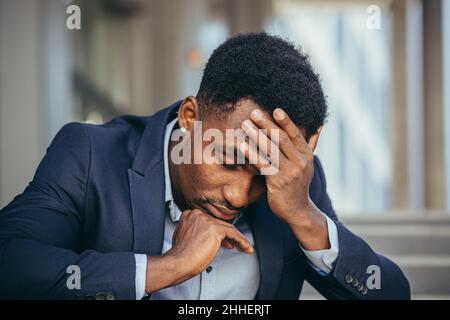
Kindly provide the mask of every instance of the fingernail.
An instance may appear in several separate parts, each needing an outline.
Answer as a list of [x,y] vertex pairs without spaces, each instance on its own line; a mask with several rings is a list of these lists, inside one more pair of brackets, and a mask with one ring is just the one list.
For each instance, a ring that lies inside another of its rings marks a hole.
[[285,114],[283,110],[279,108],[277,108],[274,112],[274,117],[278,120],[284,120],[285,116]]
[[257,109],[255,109],[251,114],[254,120],[261,120],[263,116],[261,111]]

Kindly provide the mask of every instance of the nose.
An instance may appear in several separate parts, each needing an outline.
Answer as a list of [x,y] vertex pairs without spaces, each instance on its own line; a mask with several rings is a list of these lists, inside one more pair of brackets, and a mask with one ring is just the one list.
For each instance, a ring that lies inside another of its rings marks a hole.
[[232,183],[226,185],[223,189],[224,197],[234,208],[239,209],[245,207],[249,204],[250,193],[252,185],[252,177],[240,177],[239,179],[235,179]]

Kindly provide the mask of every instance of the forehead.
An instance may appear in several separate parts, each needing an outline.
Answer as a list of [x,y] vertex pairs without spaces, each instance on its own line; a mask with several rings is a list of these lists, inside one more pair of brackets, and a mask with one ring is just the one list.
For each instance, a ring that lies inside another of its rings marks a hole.
[[218,129],[224,132],[228,129],[236,129],[240,128],[243,121],[250,119],[250,115],[253,110],[258,109],[262,111],[267,114],[267,112],[263,111],[253,100],[249,99],[243,99],[238,101],[233,112],[229,112],[222,116],[217,116],[213,113],[208,116],[203,123],[203,128],[206,129],[213,128]]

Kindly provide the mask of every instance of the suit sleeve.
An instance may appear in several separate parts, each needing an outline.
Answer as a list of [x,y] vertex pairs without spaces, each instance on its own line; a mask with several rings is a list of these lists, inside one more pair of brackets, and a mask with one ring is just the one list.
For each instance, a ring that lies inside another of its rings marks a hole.
[[318,158],[315,159],[315,169],[319,175],[321,181],[322,193],[321,200],[316,204],[320,210],[333,220],[336,224],[338,234],[339,250],[339,254],[330,273],[324,277],[308,266],[307,279],[318,291],[328,299],[410,299],[410,287],[408,281],[399,267],[393,262],[387,258],[374,252],[368,244],[362,239],[354,234],[343,225],[337,218],[326,190],[326,183],[322,167]]
[[[81,239],[87,185],[89,180],[90,159],[91,155],[89,136],[82,124],[72,123],[63,127],[53,140],[38,168],[33,179],[22,194],[18,195],[12,202],[0,211],[0,298],[38,299],[65,299],[95,297],[96,294],[123,299],[135,299],[135,258],[132,252],[103,253],[83,250]],[[77,274],[71,266],[79,269],[79,286],[76,280]]]

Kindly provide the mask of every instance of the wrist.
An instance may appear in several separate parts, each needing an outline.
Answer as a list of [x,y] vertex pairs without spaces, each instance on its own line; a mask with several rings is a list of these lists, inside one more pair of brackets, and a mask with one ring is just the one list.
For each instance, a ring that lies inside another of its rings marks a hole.
[[179,263],[178,262],[176,257],[168,253],[164,255],[158,256],[147,256],[147,262],[146,283],[145,290],[148,295],[156,291],[169,287],[173,286],[177,284],[186,280],[187,273],[183,272],[182,268],[183,264]]
[[311,200],[295,209],[289,217],[285,221],[289,226],[299,228],[305,229],[309,229],[313,228],[315,219],[318,215],[322,215],[319,210]]
[[311,251],[331,248],[328,237],[328,229],[325,215],[311,202],[311,205],[306,206],[299,210],[295,216],[287,223],[304,249]]

